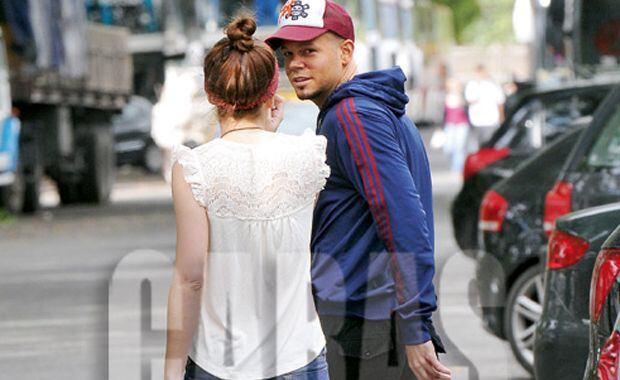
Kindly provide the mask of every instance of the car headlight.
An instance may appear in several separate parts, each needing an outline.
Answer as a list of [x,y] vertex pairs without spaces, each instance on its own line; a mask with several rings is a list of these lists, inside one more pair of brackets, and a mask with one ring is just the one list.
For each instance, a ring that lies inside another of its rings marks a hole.
[[3,152],[5,153],[0,153],[0,172],[8,170],[10,166],[11,162],[11,158],[9,154],[10,153]]

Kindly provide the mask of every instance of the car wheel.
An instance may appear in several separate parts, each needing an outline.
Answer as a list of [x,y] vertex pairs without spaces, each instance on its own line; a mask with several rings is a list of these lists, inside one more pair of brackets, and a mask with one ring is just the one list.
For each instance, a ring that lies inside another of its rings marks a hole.
[[144,152],[143,164],[147,171],[151,173],[161,173],[163,165],[163,154],[160,148],[156,144],[150,143],[146,148]]
[[520,275],[511,288],[507,301],[505,319],[505,334],[511,346],[513,353],[518,361],[528,372],[533,373],[534,356],[533,354],[536,325],[542,314],[544,292],[543,279],[543,273],[539,265],[535,265]]

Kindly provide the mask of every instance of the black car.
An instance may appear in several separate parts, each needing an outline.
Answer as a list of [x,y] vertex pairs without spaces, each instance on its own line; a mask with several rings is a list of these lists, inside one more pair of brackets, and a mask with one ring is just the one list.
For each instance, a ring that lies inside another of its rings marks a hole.
[[132,165],[142,167],[152,173],[156,173],[161,172],[163,161],[163,155],[161,150],[151,136],[151,117],[153,105],[148,99],[137,96],[132,96],[129,103],[126,105],[121,114],[113,118],[113,128],[115,140],[115,146],[117,165]]
[[453,202],[451,209],[452,222],[457,245],[469,256],[474,256],[479,246],[477,229],[479,208],[484,194],[493,184],[512,175],[516,167],[535,152],[546,146],[573,126],[578,119],[589,119],[613,86],[609,81],[604,83],[590,82],[582,82],[563,85],[559,87],[543,89],[539,88],[526,91],[518,98],[517,103],[502,125],[480,150],[468,156],[465,162],[463,176],[464,180],[462,188]]
[[[501,182],[485,195],[480,212],[480,226],[483,249],[478,262],[479,288],[483,306],[498,306],[484,308],[485,323],[495,333],[508,339],[518,360],[528,369],[532,370],[534,334],[535,325],[541,315],[543,302],[541,257],[546,257],[547,237],[552,230],[556,218],[572,211],[620,201],[620,87],[617,87],[607,98],[596,113],[590,126],[582,132],[560,171],[556,160],[554,165],[544,164],[525,172],[520,170],[511,178]],[[551,188],[543,198],[527,188],[535,188],[535,182]],[[549,181],[557,172],[554,185]],[[518,302],[530,298],[525,304]]]
[[590,300],[590,344],[589,355],[584,380],[618,380],[618,358],[620,354],[620,277],[620,225],[612,234],[603,245],[602,249],[597,258],[592,276]]
[[[546,263],[544,301],[542,315],[536,329],[536,336],[534,348],[534,356],[535,378],[541,380],[564,379],[568,380],[575,379],[581,380],[586,366],[589,343],[589,296],[592,273],[597,255],[606,239],[613,231],[620,220],[620,202],[586,209],[559,218],[549,241]],[[562,361],[561,367],[555,364]]]
[[[476,274],[481,304],[483,324],[491,332],[500,338],[509,340],[518,359],[527,369],[531,369],[532,358],[531,349],[534,333],[532,326],[536,321],[540,313],[537,309],[542,306],[542,271],[537,260],[537,249],[545,240],[541,227],[537,229],[528,226],[539,221],[545,195],[556,179],[558,174],[585,127],[581,127],[573,130],[527,161],[517,169],[513,176],[498,183],[485,195],[481,209],[480,226],[481,230],[490,232],[485,238],[484,249],[478,252]],[[517,296],[527,300],[528,309],[515,326],[511,316],[519,313],[515,309]]]

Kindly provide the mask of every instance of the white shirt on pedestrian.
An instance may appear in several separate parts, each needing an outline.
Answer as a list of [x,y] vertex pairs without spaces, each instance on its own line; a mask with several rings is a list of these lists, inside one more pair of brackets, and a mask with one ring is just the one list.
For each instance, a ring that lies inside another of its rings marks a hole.
[[465,91],[465,97],[469,105],[469,115],[470,123],[475,127],[497,127],[500,122],[500,112],[499,108],[506,100],[501,88],[490,80],[473,80],[467,84]]
[[199,324],[189,355],[201,368],[218,377],[228,379],[256,379],[273,377],[304,367],[318,356],[326,344],[312,297],[310,270],[310,241],[314,201],[329,175],[329,168],[325,163],[326,138],[308,133],[301,136],[278,134],[268,141],[252,144],[217,139],[193,149],[177,145],[173,150],[172,160],[181,164],[196,201],[205,208],[209,221],[209,251],[206,255]]

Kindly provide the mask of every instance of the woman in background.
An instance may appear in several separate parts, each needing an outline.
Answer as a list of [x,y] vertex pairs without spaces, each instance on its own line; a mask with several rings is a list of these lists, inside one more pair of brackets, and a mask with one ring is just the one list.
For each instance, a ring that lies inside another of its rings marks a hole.
[[445,134],[444,153],[449,156],[450,160],[451,170],[455,172],[462,172],[465,158],[467,152],[468,138],[470,126],[466,110],[466,103],[463,94],[463,85],[459,80],[451,78],[446,81],[446,93],[444,109],[444,128]]

